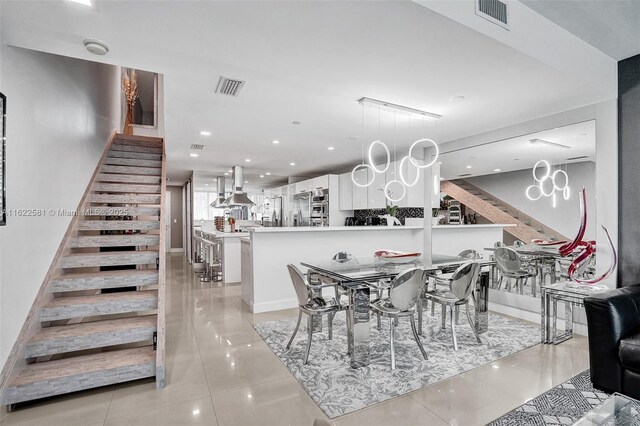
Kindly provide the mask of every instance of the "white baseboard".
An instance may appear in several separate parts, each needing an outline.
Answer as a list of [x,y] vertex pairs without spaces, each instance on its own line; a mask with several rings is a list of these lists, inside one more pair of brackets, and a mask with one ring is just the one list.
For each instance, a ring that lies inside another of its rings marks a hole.
[[261,303],[256,304],[252,302],[250,305],[251,311],[254,313],[258,313],[274,311],[293,308],[298,307],[298,303],[297,299],[290,298],[292,299],[282,299],[274,301]]
[[174,253],[183,253],[184,251],[184,249],[182,248],[171,248],[169,251],[169,252]]

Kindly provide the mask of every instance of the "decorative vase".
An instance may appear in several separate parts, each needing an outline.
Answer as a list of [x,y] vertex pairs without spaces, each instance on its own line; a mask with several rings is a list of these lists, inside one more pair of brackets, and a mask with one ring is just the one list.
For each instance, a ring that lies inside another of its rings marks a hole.
[[432,217],[432,226],[437,226],[439,223],[440,218],[438,217]]
[[225,224],[224,225],[223,232],[227,233],[230,232],[231,232],[231,225],[227,223]]
[[232,232],[232,233],[236,231],[235,227],[236,229],[235,223],[234,223],[230,225],[230,232]]
[[127,111],[125,121],[123,133],[126,135],[133,135],[133,129],[132,125],[133,115],[133,105],[128,105],[127,107]]

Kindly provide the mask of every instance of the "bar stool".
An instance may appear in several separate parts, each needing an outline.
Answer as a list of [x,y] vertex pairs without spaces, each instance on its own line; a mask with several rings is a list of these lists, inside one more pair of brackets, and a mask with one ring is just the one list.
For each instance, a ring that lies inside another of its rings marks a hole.
[[208,240],[202,239],[203,255],[203,260],[204,266],[203,270],[204,272],[200,280],[202,282],[211,282],[210,269],[210,265],[211,257],[210,248],[211,246]]
[[217,238],[211,241],[210,248],[210,252],[209,273],[211,281],[218,282],[222,281],[223,277],[222,258],[222,243],[221,239]]

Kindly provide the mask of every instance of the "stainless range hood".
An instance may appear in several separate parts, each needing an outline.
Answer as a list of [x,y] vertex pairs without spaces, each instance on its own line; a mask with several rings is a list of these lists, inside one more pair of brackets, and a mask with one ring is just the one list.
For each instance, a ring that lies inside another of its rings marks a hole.
[[212,206],[210,207],[217,208],[224,207],[225,195],[225,178],[223,177],[217,177],[216,181],[217,183],[217,199],[209,205]]
[[227,198],[224,202],[224,206],[234,207],[251,206],[255,205],[243,192],[244,177],[243,176],[243,167],[239,166],[233,166],[232,192],[231,196]]

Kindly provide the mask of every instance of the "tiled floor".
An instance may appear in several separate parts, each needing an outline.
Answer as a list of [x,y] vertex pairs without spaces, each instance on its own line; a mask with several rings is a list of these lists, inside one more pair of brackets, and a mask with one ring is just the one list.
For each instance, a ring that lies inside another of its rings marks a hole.
[[[312,425],[314,418],[325,416],[252,328],[252,323],[296,316],[298,311],[290,310],[254,315],[241,303],[239,285],[222,286],[198,282],[181,255],[173,254],[168,261],[167,326],[167,387],[157,390],[152,380],[114,386],[48,400],[8,413],[2,421],[2,425],[178,425],[182,424],[227,425]],[[577,337],[557,346],[537,346],[413,393],[334,419],[335,425],[481,425],[507,412],[531,398],[559,384],[588,367],[587,343],[585,338]]]

